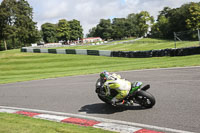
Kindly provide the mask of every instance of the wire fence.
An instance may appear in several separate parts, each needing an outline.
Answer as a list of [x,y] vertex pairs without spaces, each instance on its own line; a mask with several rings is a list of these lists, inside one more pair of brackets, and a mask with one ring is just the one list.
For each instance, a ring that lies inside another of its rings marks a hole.
[[191,30],[176,32],[174,32],[174,45],[175,49],[177,47],[177,43],[181,43],[192,42],[196,42],[197,45],[197,42],[200,47],[200,29],[198,29],[193,31]]

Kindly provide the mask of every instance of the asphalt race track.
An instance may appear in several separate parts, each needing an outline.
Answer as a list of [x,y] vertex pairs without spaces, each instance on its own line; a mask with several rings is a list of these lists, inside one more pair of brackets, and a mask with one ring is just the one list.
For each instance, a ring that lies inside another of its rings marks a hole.
[[123,72],[119,72],[121,76],[131,81],[142,81],[143,83],[152,85],[149,91],[156,97],[156,105],[151,109],[143,109],[138,106],[132,107],[116,108],[105,104],[99,100],[95,92],[95,83],[99,74],[95,74],[83,76],[76,76],[42,80],[5,84],[0,85],[0,106],[4,106],[36,109],[53,111],[85,115],[105,118],[125,121],[138,123],[175,129],[194,132],[200,132],[200,67],[191,67],[187,68],[158,69],[148,70],[131,71]]

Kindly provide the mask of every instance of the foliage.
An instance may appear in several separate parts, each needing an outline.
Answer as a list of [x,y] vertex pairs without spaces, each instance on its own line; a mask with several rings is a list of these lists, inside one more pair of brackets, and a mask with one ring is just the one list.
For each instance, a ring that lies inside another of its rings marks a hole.
[[69,20],[70,32],[70,40],[77,40],[83,38],[83,29],[81,25],[80,26],[80,21],[74,19],[70,21]]
[[[110,19],[106,20],[105,19],[101,19],[98,25],[89,30],[89,34],[87,34],[88,37],[97,36],[107,40],[108,39],[120,39],[130,37],[139,37],[149,35],[152,37],[159,38],[171,39],[174,38],[174,32],[187,31],[192,31],[191,35],[186,35],[193,41],[196,37],[197,39],[197,34],[193,34],[195,30],[200,29],[200,2],[198,3],[191,2],[191,3],[184,4],[180,7],[172,9],[168,7],[164,7],[163,10],[160,11],[156,22],[154,22],[154,18],[146,11],[140,11],[142,12],[136,14],[134,13],[129,14],[126,18],[115,18],[111,21]],[[150,33],[149,29],[151,29]]]
[[[187,31],[194,31],[200,28],[200,2],[198,3],[190,2],[192,3],[184,4],[179,8],[176,8],[172,9],[168,7],[166,7],[162,10],[158,16],[157,22],[153,25],[151,32],[151,36],[153,37],[166,38],[173,38],[174,36],[174,32]],[[197,35],[191,34],[189,39],[193,39],[197,38]]]
[[141,12],[137,14],[131,13],[133,14],[129,14],[127,18],[114,18],[111,23],[111,20],[109,19],[101,19],[98,25],[89,30],[89,34],[86,35],[89,37],[100,37],[106,40],[111,39],[120,39],[128,37],[136,36],[138,37],[145,36],[147,33],[150,26],[154,19],[147,11],[141,11]]
[[[196,31],[197,29],[200,30],[200,1],[198,4],[192,3],[191,4],[188,10],[188,15],[189,13],[188,18],[184,21],[186,21],[186,25],[187,29],[190,29],[192,31]],[[196,34],[191,34],[191,38],[194,39],[199,37],[197,37],[198,35]]]
[[[40,39],[40,35],[37,29],[36,24],[37,23],[32,20],[33,18],[33,13],[32,9],[29,4],[26,0],[3,0],[0,6],[0,51],[2,48],[6,49],[17,48],[21,46],[27,46],[31,44],[32,43],[34,43]],[[4,42],[4,46],[3,44]]]
[[146,35],[150,26],[153,22],[154,20],[153,16],[149,16],[151,15],[146,11],[142,11],[138,14],[136,14],[136,24],[138,27],[139,31],[138,32],[139,36],[145,36],[145,33]]
[[57,42],[56,33],[56,31],[57,25],[49,23],[46,23],[42,25],[41,28],[43,38],[44,42],[48,43],[52,43]]
[[155,37],[160,38],[164,38],[169,35],[168,31],[169,27],[169,21],[165,16],[161,16],[160,15],[159,20],[157,23],[153,24],[151,31],[152,36]]
[[56,31],[57,29],[57,36],[58,40],[61,40],[66,42],[67,41],[70,39],[70,26],[67,20],[63,19],[59,20],[59,22]]
[[89,34],[87,34],[87,37],[100,37],[106,40],[108,40],[112,38],[113,29],[112,27],[111,20],[109,19],[101,19],[99,24],[95,27],[93,27],[93,28],[89,30]]
[[77,20],[68,21],[64,19],[59,20],[58,24],[44,23],[41,27],[41,32],[38,31],[36,25],[37,23],[33,21],[33,10],[30,6],[27,0],[4,0],[1,2],[0,9],[0,50],[4,50],[22,47],[23,46],[30,46],[31,43],[35,43],[40,41],[42,36],[44,42],[48,43],[52,42],[52,43],[60,41],[76,40],[83,37],[83,31],[82,26],[81,26],[79,21]]
[[[89,29],[89,33],[85,36],[90,37],[98,37],[98,35],[96,33],[97,29],[96,31],[97,27],[93,27],[92,29]],[[99,37],[100,37],[100,36],[99,35]]]
[[124,37],[125,33],[125,28],[126,30],[125,25],[125,20],[127,19],[123,18],[114,18],[113,21],[112,26],[113,30],[112,37],[114,39],[122,39]]
[[139,28],[137,24],[137,17],[135,13],[132,13],[128,15],[126,22],[126,36],[130,37],[133,36],[137,37],[140,35],[138,34]]
[[36,42],[38,41],[40,37],[39,32],[37,29],[36,25],[37,23],[32,21],[33,17],[33,13],[32,9],[27,1],[23,0],[19,0],[18,3],[18,8],[15,22],[16,26],[17,28],[18,26],[17,38],[19,38],[19,41],[25,44],[24,45],[24,46],[29,45],[32,43]]
[[77,40],[83,38],[83,30],[81,24],[80,26],[80,21],[74,19],[70,21],[68,21],[65,19],[61,19],[57,24],[47,23],[43,24],[41,27],[43,39],[45,43],[52,43],[60,41],[68,42],[66,41],[70,40]]

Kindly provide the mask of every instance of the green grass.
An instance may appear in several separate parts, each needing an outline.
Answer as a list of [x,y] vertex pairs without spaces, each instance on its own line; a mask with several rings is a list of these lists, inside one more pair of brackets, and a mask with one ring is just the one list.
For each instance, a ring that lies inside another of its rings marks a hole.
[[[64,47],[64,49],[81,49],[98,50],[104,50],[121,51],[140,51],[151,50],[164,49],[171,48],[175,48],[175,45],[173,40],[167,40],[157,39],[145,38],[140,40],[139,40],[133,43],[120,44],[112,45],[100,45],[80,46],[76,46]],[[180,41],[176,43],[176,48],[188,47],[195,46],[199,46],[199,42],[197,41],[184,41],[180,42]],[[118,43],[120,43],[120,41],[115,42]],[[63,47],[58,48],[61,49],[63,49]]]
[[177,57],[165,57],[143,58],[131,58],[109,57],[98,56],[76,55],[53,54],[37,53],[21,53],[19,49],[17,50],[12,50],[0,52],[0,84],[16,82],[23,81],[36,80],[48,78],[63,77],[63,76],[80,75],[98,73],[104,70],[110,71],[112,72],[116,71],[131,70],[143,69],[156,68],[179,67],[190,66],[200,66],[200,55],[187,56]]
[[114,132],[107,131],[100,129],[89,127],[85,127],[76,125],[60,123],[48,121],[46,120],[36,119],[25,116],[14,114],[0,113],[0,133],[112,133]]

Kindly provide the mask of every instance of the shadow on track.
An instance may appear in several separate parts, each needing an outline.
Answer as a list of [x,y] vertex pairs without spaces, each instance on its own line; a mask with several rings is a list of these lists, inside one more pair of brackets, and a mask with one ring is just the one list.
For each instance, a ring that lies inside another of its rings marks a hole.
[[116,106],[116,107],[103,103],[98,103],[94,104],[86,105],[82,107],[81,108],[79,111],[80,112],[84,112],[88,114],[113,114],[118,112],[122,112],[128,110],[142,110],[146,109],[140,106]]

